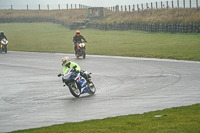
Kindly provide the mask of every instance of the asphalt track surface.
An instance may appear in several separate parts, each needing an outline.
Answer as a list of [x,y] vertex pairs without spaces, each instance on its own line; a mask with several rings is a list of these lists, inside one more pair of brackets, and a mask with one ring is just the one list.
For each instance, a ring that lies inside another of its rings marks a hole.
[[[20,52],[9,51],[7,54],[0,54],[0,132],[7,132],[17,130],[26,129],[65,123],[66,122],[77,122],[87,120],[118,116],[132,114],[140,114],[151,111],[160,110],[167,108],[190,105],[200,102],[200,62],[184,61],[153,59],[141,58],[125,57],[107,56],[87,55],[86,59],[76,59],[74,55],[70,54],[54,53]],[[69,91],[67,87],[63,87],[62,84],[61,78],[57,77],[57,74],[62,72],[61,57],[68,56],[72,61],[76,62],[85,70],[92,72],[92,79],[97,89],[95,95],[91,96],[87,94],[81,95],[81,98],[74,98]]]

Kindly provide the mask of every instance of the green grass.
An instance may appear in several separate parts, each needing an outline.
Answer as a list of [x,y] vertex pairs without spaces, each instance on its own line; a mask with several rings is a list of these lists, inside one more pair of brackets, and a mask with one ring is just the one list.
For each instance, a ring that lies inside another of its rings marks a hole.
[[[77,132],[82,133],[92,133],[96,132],[111,133],[122,133],[126,132],[133,133],[199,133],[200,131],[200,104],[195,104],[197,105],[179,107],[167,109],[151,112],[141,114],[129,115],[125,116],[111,117],[100,120],[92,120],[74,123],[66,123],[58,125],[53,125],[53,126],[37,128],[12,132],[13,133],[74,133],[72,132],[77,133]],[[154,117],[157,115],[165,115],[167,116],[159,117]]]
[[[200,34],[175,34],[155,33],[151,33],[131,30],[129,31],[103,31],[91,29],[87,29],[85,30],[81,30],[81,34],[88,40],[86,53],[89,54],[103,55],[120,56],[144,57],[153,58],[164,58],[168,59],[189,60],[200,61]],[[29,51],[50,52],[73,53],[73,44],[72,39],[75,33],[75,30],[70,30],[60,25],[48,23],[9,23],[4,24],[0,24],[0,29],[4,31],[9,41],[9,46],[8,50],[15,51]]]

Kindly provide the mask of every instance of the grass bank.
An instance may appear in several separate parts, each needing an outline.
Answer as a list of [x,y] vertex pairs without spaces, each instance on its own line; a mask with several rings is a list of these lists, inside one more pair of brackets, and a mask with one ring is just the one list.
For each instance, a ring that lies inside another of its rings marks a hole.
[[[152,33],[136,31],[103,31],[91,29],[87,29],[85,30],[81,30],[81,34],[88,40],[86,54],[106,55],[117,56],[145,57],[150,58],[161,58],[170,59],[187,60],[200,61],[200,34],[174,34],[156,33]],[[9,46],[8,50],[15,51],[27,51],[50,52],[74,53],[73,48],[73,44],[72,39],[75,34],[75,31],[65,28],[61,25],[54,24],[48,23],[7,23],[3,24],[0,24],[0,30],[4,31],[9,41]]]
[[[92,120],[74,123],[66,123],[59,125],[55,125],[51,126],[25,130],[11,132],[14,133],[78,133],[76,132],[83,133],[94,133],[98,132],[111,133],[162,133],[199,133],[200,131],[200,104],[195,104],[197,105],[179,107],[167,109],[151,112],[140,114],[131,115],[114,117],[107,118],[100,120]],[[165,115],[161,117],[154,117],[158,115]]]
[[68,23],[72,23],[72,22],[86,19],[85,16],[88,12],[88,10],[86,9],[72,9],[68,10],[0,10],[0,18],[32,18],[36,17],[45,18],[51,18],[55,19]]
[[185,25],[193,23],[194,24],[199,24],[200,22],[200,8],[189,8],[185,9],[181,8],[176,8],[172,9],[153,9],[143,10],[139,12],[135,11],[136,12],[126,12],[110,13],[106,15],[105,15],[104,19],[98,20],[94,22],[101,23],[115,23],[113,22],[120,23],[131,23],[150,24],[172,24],[176,23]]
[[[116,12],[118,13],[113,12],[109,12],[105,8],[104,13],[104,19],[98,20],[93,22],[100,23],[131,23],[152,24],[163,24],[161,23],[169,24],[176,23],[180,24],[184,24],[186,25],[191,23],[196,24],[200,24],[200,8],[185,8],[187,9],[179,8],[176,8],[172,9],[154,9],[142,10],[138,12],[137,11],[131,12]],[[88,9],[68,9],[70,10],[64,9],[66,10],[0,10],[0,18],[32,18],[36,17],[45,18],[51,18],[59,20],[67,23],[71,23],[75,21],[80,21],[86,19],[85,15],[88,13]]]

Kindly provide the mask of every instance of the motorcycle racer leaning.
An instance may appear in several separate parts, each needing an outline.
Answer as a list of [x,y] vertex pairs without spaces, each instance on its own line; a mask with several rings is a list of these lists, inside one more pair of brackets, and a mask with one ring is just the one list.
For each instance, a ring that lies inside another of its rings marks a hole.
[[74,46],[75,55],[77,58],[76,48],[77,50],[77,43],[82,43],[82,39],[86,42],[87,42],[85,38],[81,35],[80,36],[80,31],[78,30],[77,29],[76,34],[73,38]]
[[[63,75],[66,75],[68,73],[68,69],[71,68],[75,67],[73,66],[78,66],[74,69],[76,69],[76,73],[80,73],[82,77],[83,77],[88,81],[86,82],[90,83],[90,78],[89,80],[90,77],[83,72],[85,71],[82,71],[80,66],[76,63],[75,62],[71,62],[69,58],[67,57],[65,57],[61,59],[63,68]],[[62,79],[63,81],[64,83],[64,79]]]

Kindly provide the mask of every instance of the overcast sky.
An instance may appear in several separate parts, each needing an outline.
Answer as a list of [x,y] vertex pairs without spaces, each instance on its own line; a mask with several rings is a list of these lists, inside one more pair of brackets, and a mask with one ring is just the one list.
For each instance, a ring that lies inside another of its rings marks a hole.
[[[43,5],[44,7],[45,5],[45,9],[48,4],[50,6],[50,10],[54,5],[54,9],[56,7],[57,9],[58,5],[59,3],[61,8],[62,9],[66,8],[66,4],[74,4],[72,5],[78,4],[76,5],[80,4],[89,6],[102,7],[108,7],[118,5],[127,5],[140,4],[144,4],[153,2],[154,3],[156,2],[161,3],[161,1],[163,1],[163,3],[166,3],[167,0],[0,0],[0,9],[6,9],[11,7],[12,4],[13,6],[13,8],[25,8],[26,10],[26,5],[29,5],[30,8],[38,7],[37,5],[41,4],[41,9]],[[196,0],[192,0],[193,5],[197,4],[196,3]],[[183,0],[179,0],[180,2],[180,6],[182,6]],[[177,0],[173,0],[175,5],[177,4]],[[188,5],[189,4],[189,0],[186,0],[186,4]],[[168,1],[170,5],[172,0],[168,0]],[[198,0],[199,2],[200,5],[200,0]]]
[[153,2],[160,1],[162,0],[0,0],[2,5],[12,5],[10,4],[17,5],[21,5],[26,4],[24,5],[31,4],[29,5],[34,4],[57,4],[55,5],[62,4],[81,4],[91,6],[103,6],[108,7],[106,6],[123,5],[128,5],[144,3],[148,3]]

